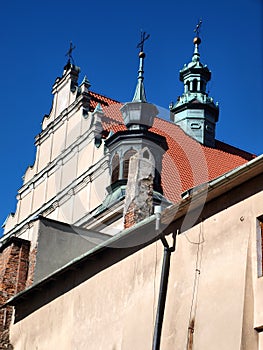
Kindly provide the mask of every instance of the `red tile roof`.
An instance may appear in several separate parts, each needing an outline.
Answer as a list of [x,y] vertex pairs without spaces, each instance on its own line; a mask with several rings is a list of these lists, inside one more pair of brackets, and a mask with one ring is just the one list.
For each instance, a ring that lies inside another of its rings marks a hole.
[[[173,202],[178,202],[181,197],[181,193],[186,190],[218,177],[231,170],[245,163],[256,156],[216,140],[215,148],[206,147],[202,145],[188,135],[178,126],[171,122],[156,117],[153,126],[150,131],[160,134],[166,138],[168,146],[168,150],[163,158],[162,169],[162,185],[164,194],[166,198]],[[103,121],[103,125],[104,129],[115,132],[123,130],[126,130],[120,110],[122,103],[114,103],[110,100],[109,106],[103,108],[106,117]]]
[[90,111],[93,112],[97,104],[100,103],[102,107],[105,106],[109,106],[109,105],[118,103],[118,101],[112,99],[107,97],[100,94],[98,94],[92,91],[89,91],[90,97]]

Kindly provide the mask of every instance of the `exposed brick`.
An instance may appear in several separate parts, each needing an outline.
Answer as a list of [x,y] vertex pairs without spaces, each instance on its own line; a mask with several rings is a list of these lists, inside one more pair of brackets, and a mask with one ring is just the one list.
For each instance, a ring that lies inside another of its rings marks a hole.
[[26,286],[27,287],[32,285],[34,280],[34,275],[36,262],[37,250],[37,246],[31,250],[29,255],[28,264],[29,262],[28,269],[28,275],[27,279]]
[[[24,289],[26,286],[28,271],[28,265],[30,242],[28,241],[16,238],[11,238],[8,246],[5,247],[0,254],[0,307],[4,304],[13,296]],[[6,306],[0,309],[0,349],[13,349],[13,348],[9,340],[9,329],[11,321],[13,309],[11,306]]]
[[129,206],[127,211],[124,217],[124,228],[128,228],[148,217],[152,214],[152,209],[153,187],[153,180],[151,176],[147,179],[142,179],[138,184],[140,191],[138,192],[143,192],[144,201],[144,205],[140,205],[140,201],[138,201],[138,197],[134,199]]
[[1,331],[0,344],[0,348],[1,350],[3,349],[8,350],[12,350],[13,348],[12,344],[10,343],[9,336],[9,329],[7,329],[2,332]]
[[128,176],[128,180],[126,188],[126,193],[124,211],[124,228],[128,228],[148,217],[152,214],[153,200],[153,185],[154,173],[155,169],[153,163],[153,159],[143,158],[144,151],[148,148],[145,148],[130,158],[129,171]]

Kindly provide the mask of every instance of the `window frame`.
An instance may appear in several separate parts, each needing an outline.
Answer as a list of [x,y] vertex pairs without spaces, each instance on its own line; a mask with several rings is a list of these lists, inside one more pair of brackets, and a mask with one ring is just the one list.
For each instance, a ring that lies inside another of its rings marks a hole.
[[257,269],[258,277],[262,277],[263,275],[263,216],[261,216],[257,218]]
[[128,179],[129,169],[129,165],[131,156],[135,155],[137,153],[136,150],[132,149],[128,149],[130,150],[126,151],[123,157],[123,162],[122,171],[123,169],[122,175],[123,173],[122,178],[124,179]]

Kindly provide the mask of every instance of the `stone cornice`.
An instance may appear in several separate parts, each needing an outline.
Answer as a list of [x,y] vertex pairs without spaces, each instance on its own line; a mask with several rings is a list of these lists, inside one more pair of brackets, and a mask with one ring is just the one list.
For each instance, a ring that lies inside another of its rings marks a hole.
[[61,166],[66,163],[66,161],[70,159],[72,154],[74,155],[76,153],[83,143],[88,141],[91,142],[93,138],[93,129],[89,129],[74,142],[57,157],[38,173],[33,176],[28,182],[24,183],[18,191],[18,193],[20,196],[32,186],[32,183],[34,188],[36,182],[40,181],[41,183],[41,179],[46,176],[49,176]]
[[46,216],[52,212],[58,207],[71,197],[75,195],[79,191],[86,185],[94,180],[98,176],[104,172],[108,165],[108,156],[104,157],[94,165],[93,165],[83,174],[76,179],[64,189],[58,193],[51,199],[21,222],[3,236],[4,239],[12,235],[18,235],[18,232],[21,233],[25,231],[29,227],[29,223],[38,216],[41,215]]
[[[70,106],[63,110],[63,112],[53,121],[48,124],[46,128],[39,133],[35,138],[35,145],[37,146],[41,144],[47,137],[57,129],[67,120],[69,120],[82,106],[85,111],[89,102],[89,98],[85,96],[80,95]],[[50,117],[45,117],[48,118]]]
[[123,199],[108,208],[105,208],[105,210],[95,218],[92,213],[98,208],[95,208],[92,212],[88,213],[83,217],[74,223],[74,225],[76,225],[84,227],[88,229],[96,229],[100,226],[102,225],[106,225],[111,221],[113,217],[116,219],[121,218],[123,214],[124,203]]

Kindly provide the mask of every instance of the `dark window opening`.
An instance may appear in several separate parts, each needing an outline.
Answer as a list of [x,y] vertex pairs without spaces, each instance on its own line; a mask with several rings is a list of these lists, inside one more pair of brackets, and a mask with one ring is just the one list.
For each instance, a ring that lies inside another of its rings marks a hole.
[[190,82],[188,80],[186,83],[187,89],[188,92],[190,89]]
[[123,179],[127,179],[128,178],[129,166],[130,157],[136,153],[136,151],[134,150],[130,150],[126,152],[124,156],[123,163]]
[[146,149],[143,154],[143,158],[149,159],[150,157],[150,155],[148,151]]
[[194,79],[193,82],[193,91],[196,92],[197,90],[197,79]]
[[115,154],[112,160],[112,168],[111,183],[112,183],[116,182],[119,178],[120,164],[119,159],[119,155],[117,154]]

